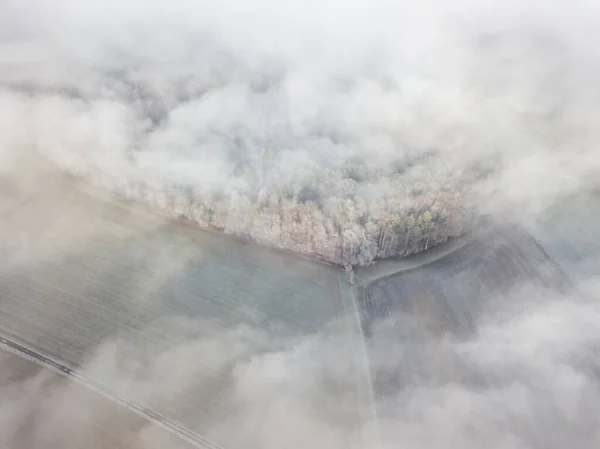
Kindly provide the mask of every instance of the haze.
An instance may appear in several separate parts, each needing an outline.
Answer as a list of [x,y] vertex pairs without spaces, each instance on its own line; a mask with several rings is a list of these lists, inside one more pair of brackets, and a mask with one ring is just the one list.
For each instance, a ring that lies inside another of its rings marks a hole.
[[[78,368],[118,392],[193,421],[196,417],[175,404],[206,369],[226,373],[231,384],[208,429],[209,437],[243,449],[301,447],[336,449],[357,447],[472,448],[587,448],[600,444],[600,390],[597,349],[600,342],[598,211],[600,119],[600,4],[595,1],[423,1],[351,0],[301,1],[69,0],[0,0],[0,142],[2,273],[6,292],[16,291],[7,274],[23,276],[34,293],[59,283],[51,276],[44,285],[37,270],[79,253],[94,253],[97,240],[183,233],[170,219],[327,262],[336,267],[284,269],[264,261],[264,270],[236,285],[236,302],[256,293],[243,282],[273,273],[315,281],[316,288],[280,299],[319,302],[337,267],[355,270],[361,286],[370,273],[398,263],[379,260],[422,254],[479,230],[483,220],[528,231],[570,281],[568,290],[538,283],[532,270],[498,294],[487,287],[503,277],[502,271],[483,281],[473,327],[467,332],[432,330],[417,316],[406,311],[375,325],[366,345],[373,370],[401,372],[403,379],[390,394],[353,403],[356,386],[345,378],[359,363],[353,350],[339,354],[340,341],[352,348],[364,347],[362,336],[349,333],[332,307],[307,311],[328,324],[315,329],[304,322],[302,332],[239,324],[217,332],[198,315],[140,323],[140,336],[163,325],[173,336],[156,347],[119,333],[86,347]],[[79,448],[97,421],[113,427],[111,408],[74,385],[37,372],[1,382],[0,443],[8,447]],[[149,298],[199,260],[229,251],[250,267],[270,258],[220,243],[164,246],[155,242],[137,261],[159,276],[151,282],[136,271],[132,299]],[[132,206],[161,215],[151,220],[86,201],[54,176],[66,172],[93,192],[110,193]],[[151,424],[140,423],[121,429],[132,448],[178,447]],[[64,292],[46,300],[34,332],[51,332],[68,301]],[[28,310],[24,300],[0,303],[1,311]],[[124,288],[116,298],[134,303]],[[402,339],[386,330],[392,320]],[[20,364],[4,353],[7,367]],[[245,433],[258,428],[259,435],[250,440]],[[56,322],[42,317],[54,310]],[[75,428],[82,439],[68,439]],[[360,425],[352,416],[360,408]]]

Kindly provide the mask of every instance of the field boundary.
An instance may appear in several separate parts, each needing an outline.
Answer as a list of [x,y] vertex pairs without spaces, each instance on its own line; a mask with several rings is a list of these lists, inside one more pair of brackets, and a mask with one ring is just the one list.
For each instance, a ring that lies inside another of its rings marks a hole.
[[[252,238],[229,233],[220,228],[202,225],[194,220],[183,217],[176,217],[160,210],[138,201],[124,199],[110,191],[96,186],[81,176],[63,170],[45,156],[35,152],[33,162],[38,164],[40,168],[52,171],[64,181],[72,184],[77,191],[91,196],[98,200],[132,212],[142,213],[150,219],[160,219],[181,229],[217,235],[242,243],[255,245],[263,249],[305,260],[326,266],[341,269],[345,268],[343,264],[332,262],[312,253],[303,253],[264,243]],[[364,267],[355,267],[358,277],[366,277],[368,283],[383,276],[380,272],[397,273],[421,266],[436,260],[468,243],[473,237],[471,232],[455,238],[452,238],[429,249],[406,257],[397,256],[390,258],[373,260],[373,265]]]
[[76,191],[90,196],[97,200],[128,211],[142,214],[150,220],[161,220],[166,224],[174,226],[180,229],[220,236],[244,244],[252,244],[265,250],[320,264],[325,266],[343,269],[342,265],[331,262],[313,254],[297,252],[274,245],[268,245],[252,238],[229,233],[219,228],[212,226],[204,226],[193,220],[181,217],[175,217],[143,203],[122,198],[110,191],[97,187],[80,176],[62,170],[42,155],[35,153],[35,162],[41,170],[48,170],[58,176],[60,180],[73,186]]
[[[381,438],[379,432],[377,407],[376,407],[371,368],[360,314],[359,305],[356,299],[356,287],[349,284],[346,280],[344,274],[340,274],[338,278],[339,285],[338,289],[344,312],[344,316],[346,320],[347,331],[350,336],[350,341],[353,341],[351,333],[356,333],[359,337],[361,343],[359,348],[351,348],[360,354],[360,360],[362,366],[356,366],[356,385],[360,411],[362,439],[364,448],[381,448]],[[363,411],[368,409],[368,414]],[[366,423],[369,427],[364,427]]]
[[386,277],[395,275],[420,269],[445,257],[464,247],[483,234],[488,228],[483,228],[452,239],[440,244],[435,247],[423,252],[406,257],[385,259],[377,261],[375,265],[356,269],[356,285],[359,287],[365,287],[378,280]]
[[72,186],[74,191],[88,196],[98,201],[131,213],[137,213],[149,220],[175,227],[182,231],[189,231],[215,235],[243,244],[255,245],[265,251],[269,251],[297,259],[302,259],[328,267],[342,269],[342,266],[312,254],[297,252],[273,245],[268,245],[252,238],[229,233],[213,226],[204,226],[193,220],[182,217],[175,217],[143,203],[125,199],[108,190],[96,186],[77,175],[62,170],[42,155],[36,154],[28,161],[36,165],[39,170],[44,170],[56,176],[58,181]]

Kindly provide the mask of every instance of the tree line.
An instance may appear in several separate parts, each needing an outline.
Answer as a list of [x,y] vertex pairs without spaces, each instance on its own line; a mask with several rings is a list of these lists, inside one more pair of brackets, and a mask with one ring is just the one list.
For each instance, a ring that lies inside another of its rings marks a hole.
[[[264,244],[304,254],[346,267],[369,265],[380,259],[399,256],[403,257],[427,250],[450,238],[461,235],[470,225],[472,219],[467,201],[468,195],[460,183],[429,184],[408,188],[398,184],[375,201],[369,201],[351,188],[342,188],[326,197],[322,190],[328,190],[327,186],[316,187],[302,186],[262,189],[255,193],[242,192],[204,191],[191,185],[174,184],[165,179],[143,177],[127,179],[115,186],[115,192],[120,198],[141,203],[179,218],[196,223],[201,227],[216,229]],[[357,186],[357,180],[346,177],[347,173],[338,174],[335,183]]]

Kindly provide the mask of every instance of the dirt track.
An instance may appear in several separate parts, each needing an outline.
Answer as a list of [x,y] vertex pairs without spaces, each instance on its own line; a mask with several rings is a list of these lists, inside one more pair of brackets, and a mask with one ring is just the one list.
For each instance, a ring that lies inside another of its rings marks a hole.
[[[0,225],[0,333],[17,338],[39,353],[126,398],[226,447],[261,447],[262,435],[251,428],[232,433],[221,422],[238,420],[234,382],[254,359],[261,360],[261,354],[276,353],[297,341],[308,340],[331,323],[346,322],[344,306],[339,298],[339,269],[223,236],[190,228],[154,215],[81,192],[63,178],[45,169],[41,175],[18,187],[2,209],[3,219]],[[363,367],[353,364],[351,348],[341,346],[335,355],[349,362],[351,388],[345,394],[344,421],[351,430],[360,419],[356,383],[366,382]],[[271,404],[258,396],[243,407],[269,417]],[[327,392],[314,392],[314,398],[306,398],[307,404],[326,414],[328,406],[319,406]],[[343,332],[351,334],[357,330],[348,328]]]
[[[318,419],[338,420],[352,442],[366,402],[371,402],[368,367],[355,340],[361,338],[350,293],[341,298],[338,269],[218,234],[205,232],[77,190],[64,177],[56,177],[50,171],[15,188],[0,206],[0,333],[16,337],[40,354],[58,360],[66,369],[75,371],[127,399],[228,448],[261,448],[264,443],[255,427],[278,421],[271,411],[272,403],[263,403],[258,396],[246,403],[246,410],[254,410],[253,425],[234,433],[219,424],[236,415],[239,405],[232,392],[236,388],[232,376],[250,368],[248,362],[282,350],[282,342],[290,342],[288,349],[333,324],[342,326],[347,339],[340,340],[332,360],[348,364],[333,392],[311,389],[303,400],[316,410]],[[357,291],[363,329],[368,336],[377,324],[399,314],[424,324],[423,327],[400,321],[392,327],[396,339],[434,339],[449,333],[465,337],[476,330],[481,311],[527,283],[549,291],[570,291],[570,277],[581,260],[581,248],[594,250],[581,232],[579,248],[570,252],[551,244],[549,252],[520,227],[493,228],[472,239],[458,240],[431,253],[404,261],[389,261],[386,266],[360,271]],[[48,393],[62,400],[105,403],[94,393],[8,354],[2,355],[5,384],[12,392],[22,390],[21,397],[31,394],[26,380],[34,375],[53,379],[45,389],[33,391],[33,407]],[[87,447],[139,447],[140,429],[145,429],[149,422],[129,411],[101,412],[101,418],[90,418],[89,427],[110,429],[82,431],[79,441]],[[373,382],[381,396],[399,382],[400,372],[374,371]],[[461,369],[442,357],[427,368],[449,373],[449,378]],[[551,222],[541,234],[545,247],[564,224]],[[13,436],[13,448],[36,447],[21,433]],[[328,415],[330,406],[344,401],[344,414]],[[103,421],[105,414],[124,417],[119,422]],[[100,406],[100,410],[119,408],[116,404]]]

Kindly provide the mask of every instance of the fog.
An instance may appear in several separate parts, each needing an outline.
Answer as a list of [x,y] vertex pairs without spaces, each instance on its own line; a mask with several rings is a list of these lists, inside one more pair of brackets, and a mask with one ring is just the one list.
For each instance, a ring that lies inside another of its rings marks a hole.
[[[2,214],[14,207],[10,199],[34,193],[44,183],[23,157],[41,158],[97,187],[166,215],[342,265],[368,265],[379,259],[414,254],[472,229],[483,215],[535,227],[569,195],[599,188],[600,94],[600,5],[595,1],[423,1],[416,4],[383,0],[271,1],[97,0],[0,0],[0,180],[19,178],[18,190],[5,190]],[[200,339],[192,329],[208,324],[190,321],[168,327],[184,329],[166,341],[160,353],[144,354],[141,341],[106,341],[80,370],[126,396],[169,411],[195,382],[196,359],[209,360],[232,384],[205,436],[238,448],[448,448],[588,448],[600,444],[600,417],[598,272],[576,278],[575,291],[566,295],[522,284],[484,309],[472,335],[434,334],[414,316],[396,315],[389,320],[404,329],[401,340],[389,335],[389,321],[378,324],[368,343],[373,372],[392,369],[402,373],[402,382],[388,396],[376,398],[376,419],[369,404],[359,427],[353,424],[355,386],[346,378],[358,362],[355,354],[339,353],[340,344],[361,346],[334,323],[317,334],[298,339],[243,327]],[[141,420],[132,424],[93,395],[82,396],[81,387],[36,370],[0,387],[0,446],[48,449],[86,446],[86,435],[102,426],[113,429],[115,446],[123,434],[132,448],[179,447],[180,442]],[[2,242],[10,241],[19,225],[4,222]],[[52,229],[59,246],[77,246],[59,230]],[[10,242],[21,255],[26,240]],[[29,253],[18,261],[27,266]]]
[[[99,378],[116,392],[174,414],[195,382],[196,359],[211,358],[213,368],[232,384],[213,408],[214,420],[205,436],[221,443],[224,447],[267,448],[310,446],[323,449],[372,447],[377,448],[445,448],[449,445],[467,448],[486,446],[496,448],[587,448],[600,442],[598,405],[600,398],[597,351],[600,340],[600,313],[596,297],[560,297],[525,287],[484,315],[476,336],[465,340],[450,335],[433,337],[415,317],[394,317],[406,327],[403,341],[387,339],[384,322],[371,340],[375,370],[380,363],[403,374],[395,392],[379,399],[377,422],[365,421],[360,427],[351,427],[353,383],[349,377],[352,357],[344,356],[339,347],[359,344],[333,328],[303,341],[280,339],[275,343],[265,340],[263,330],[236,329],[211,339],[194,340],[192,332],[207,323],[180,322],[181,336],[168,337],[162,350],[148,355],[132,341],[107,342],[81,371],[87,376]],[[119,414],[72,382],[53,386],[47,373],[41,373],[18,385],[2,386],[1,434],[5,447],[54,448],[83,447],[85,437],[98,432],[97,427],[113,430],[115,442],[141,448],[188,447],[151,424],[133,421],[125,414]],[[10,446],[15,432],[28,433],[29,446]],[[598,289],[596,280],[585,287],[595,295]],[[195,426],[191,415],[180,415],[190,427]],[[372,438],[374,426],[381,438]],[[114,420],[120,420],[115,430]]]
[[[250,2],[124,1],[94,2],[24,0],[2,2],[0,67],[2,157],[33,150],[74,174],[154,209],[274,246],[306,253],[343,265],[366,265],[376,259],[418,252],[469,229],[481,213],[513,213],[543,209],[559,195],[590,185],[598,176],[596,112],[600,91],[595,78],[600,62],[597,46],[599,10],[594,2],[490,2],[429,0],[416,7],[408,2],[369,1],[287,2],[254,1]],[[392,222],[395,233],[386,233]]]

